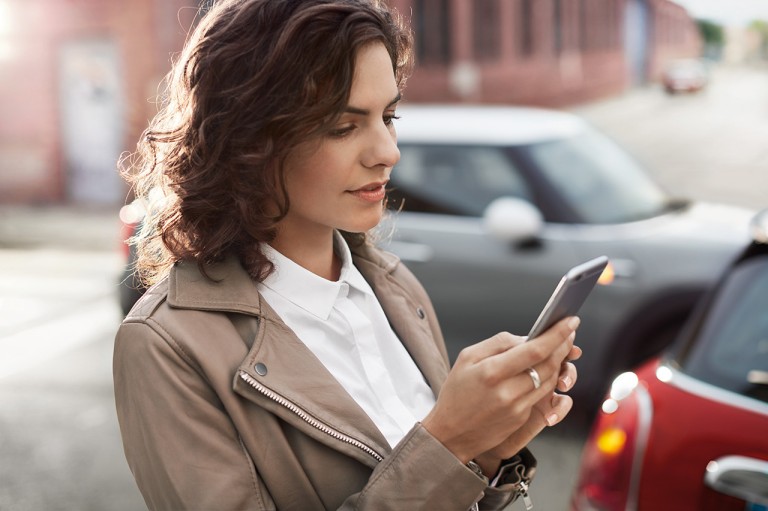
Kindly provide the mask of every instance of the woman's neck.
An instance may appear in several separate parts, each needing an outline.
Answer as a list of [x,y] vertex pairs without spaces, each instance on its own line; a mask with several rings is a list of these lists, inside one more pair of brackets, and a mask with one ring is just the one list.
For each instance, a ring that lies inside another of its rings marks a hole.
[[329,234],[310,235],[306,232],[300,235],[290,235],[278,232],[278,236],[270,244],[274,249],[309,271],[321,277],[334,282],[340,278],[342,262],[339,256],[334,251],[334,235],[332,230]]

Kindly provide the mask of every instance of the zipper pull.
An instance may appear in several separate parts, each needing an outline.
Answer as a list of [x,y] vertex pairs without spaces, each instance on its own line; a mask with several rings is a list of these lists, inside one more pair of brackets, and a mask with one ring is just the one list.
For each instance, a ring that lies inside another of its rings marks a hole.
[[533,507],[532,499],[530,497],[528,493],[528,484],[524,481],[520,482],[521,489],[520,493],[523,499],[523,501],[527,511],[530,511]]

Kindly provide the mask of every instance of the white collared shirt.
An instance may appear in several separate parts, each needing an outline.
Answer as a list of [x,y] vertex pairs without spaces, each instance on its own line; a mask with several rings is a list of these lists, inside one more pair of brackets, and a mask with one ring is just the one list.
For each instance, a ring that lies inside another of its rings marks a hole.
[[335,250],[343,262],[339,282],[329,281],[307,270],[267,245],[262,246],[265,253],[275,266],[275,271],[257,286],[263,297],[297,336],[315,355],[373,421],[393,448],[418,420],[422,420],[435,404],[435,397],[415,363],[390,326],[382,308],[368,283],[353,264],[349,248],[340,234],[335,232]]

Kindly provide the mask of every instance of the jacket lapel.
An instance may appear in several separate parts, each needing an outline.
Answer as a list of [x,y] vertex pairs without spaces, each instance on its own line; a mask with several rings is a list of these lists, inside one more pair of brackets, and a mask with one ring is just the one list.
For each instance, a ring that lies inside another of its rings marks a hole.
[[[251,379],[316,420],[329,427],[368,445],[378,453],[385,454],[391,450],[386,440],[369,417],[317,358],[262,298],[252,280],[236,258],[231,257],[220,263],[206,268],[214,282],[202,276],[195,264],[179,263],[170,274],[168,299],[169,305],[178,308],[244,313],[258,318],[259,325],[256,336],[234,379],[234,390],[239,394],[276,414],[299,429],[335,447],[339,444],[325,433],[318,435],[319,430],[295,412],[266,394],[259,392],[239,375],[245,372]],[[370,456],[363,456],[366,461],[371,462]]]
[[437,346],[434,333],[423,315],[427,308],[414,297],[409,295],[397,282],[393,275],[400,262],[398,258],[391,254],[361,249],[353,250],[355,264],[372,287],[393,329],[417,365],[436,396],[439,392],[442,384],[447,375],[448,369]]
[[[311,351],[277,315],[266,302],[262,302],[262,323],[252,348],[240,368],[254,380],[310,415],[314,419],[331,428],[368,445],[381,454],[390,451],[387,441],[369,417]],[[261,398],[261,403],[292,424],[296,424],[296,413],[274,399],[266,405]],[[305,418],[299,429],[305,429],[310,424]],[[249,388],[248,397],[253,398],[253,394]],[[242,385],[237,386],[242,392]],[[262,393],[262,397],[270,397]]]

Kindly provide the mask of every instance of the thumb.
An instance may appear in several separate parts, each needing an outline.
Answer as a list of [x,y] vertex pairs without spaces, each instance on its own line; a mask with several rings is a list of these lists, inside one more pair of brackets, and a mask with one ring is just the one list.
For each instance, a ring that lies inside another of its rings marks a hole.
[[505,332],[500,333],[466,348],[460,353],[457,362],[462,358],[471,362],[478,362],[485,359],[505,352],[513,347],[523,343],[524,338]]

